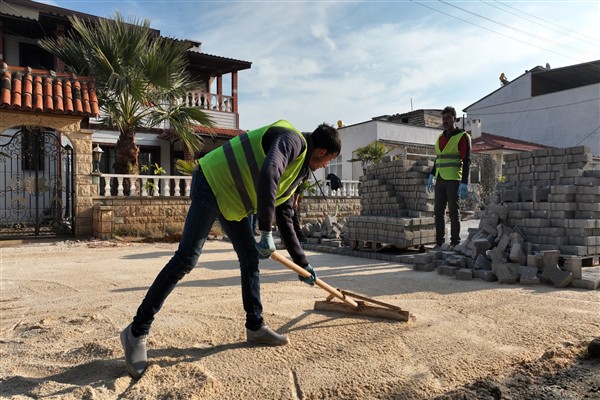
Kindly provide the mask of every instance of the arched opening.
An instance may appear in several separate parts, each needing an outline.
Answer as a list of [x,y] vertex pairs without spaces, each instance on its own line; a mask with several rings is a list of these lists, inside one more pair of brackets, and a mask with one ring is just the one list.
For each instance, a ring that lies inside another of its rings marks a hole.
[[75,157],[73,145],[68,137],[49,127],[27,125],[9,129],[0,134],[0,239],[51,236],[73,236],[75,231],[74,176],[75,166]]

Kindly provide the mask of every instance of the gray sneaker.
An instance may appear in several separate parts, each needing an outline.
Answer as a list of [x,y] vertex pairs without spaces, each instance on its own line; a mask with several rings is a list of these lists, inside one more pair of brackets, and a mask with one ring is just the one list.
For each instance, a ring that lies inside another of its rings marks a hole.
[[263,324],[258,330],[254,331],[247,329],[247,342],[251,343],[255,343],[273,345],[277,346],[289,344],[289,339],[285,336],[277,333],[270,329],[267,325],[263,323]]
[[121,332],[120,337],[124,352],[127,371],[135,379],[140,379],[147,366],[147,356],[146,343],[147,335],[136,337],[131,333],[131,323]]

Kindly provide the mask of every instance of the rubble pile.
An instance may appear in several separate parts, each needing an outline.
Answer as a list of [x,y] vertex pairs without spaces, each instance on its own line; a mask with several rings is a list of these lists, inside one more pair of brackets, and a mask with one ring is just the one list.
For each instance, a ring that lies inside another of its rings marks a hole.
[[506,224],[507,207],[500,205],[491,205],[485,217],[481,219],[479,229],[470,229],[468,238],[453,249],[446,244],[440,250],[414,255],[413,260],[413,269],[420,271],[436,271],[441,275],[453,276],[457,279],[464,280],[478,278],[488,281],[496,281],[500,283],[530,285],[549,283],[561,289],[568,286],[596,290],[600,283],[600,273],[596,276],[583,276],[583,267],[592,265],[595,258],[563,254],[558,250],[545,250],[533,251],[536,245],[528,241],[526,236],[518,226],[511,227]]

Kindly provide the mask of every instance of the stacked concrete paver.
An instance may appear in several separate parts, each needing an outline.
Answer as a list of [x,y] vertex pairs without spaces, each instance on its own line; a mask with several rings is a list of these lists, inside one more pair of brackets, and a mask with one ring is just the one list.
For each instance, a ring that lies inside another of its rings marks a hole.
[[360,178],[361,215],[348,217],[347,228],[347,237],[352,248],[363,247],[370,247],[374,249],[384,245],[392,245],[399,248],[406,248],[435,243],[435,234],[433,212],[433,195],[425,192],[425,187],[432,164],[427,159],[416,162],[411,162],[403,160],[393,160],[389,157],[382,162],[368,167],[365,175]]
[[[588,147],[541,150],[507,156],[504,171],[506,179],[495,200],[480,218],[479,229],[469,229],[469,237],[453,250],[446,245],[439,251],[417,254],[398,255],[371,251],[379,248],[374,244],[390,244],[403,248],[434,243],[433,195],[425,193],[425,187],[432,162],[424,160],[414,163],[401,160],[388,160],[368,168],[365,176],[361,178],[361,215],[349,217],[345,228],[345,242],[351,246],[340,246],[332,252],[342,254],[410,264],[418,271],[433,271],[462,280],[477,278],[493,282],[528,285],[543,283],[561,287],[574,287],[595,290],[600,286],[600,267],[596,266],[600,252],[600,166],[595,164]],[[320,251],[332,251],[328,246],[319,245],[308,247]]]
[[600,267],[585,269],[597,262],[597,256],[600,252],[600,169],[585,146],[565,149],[548,149],[508,156],[505,170],[507,181],[499,192],[497,202],[487,207],[485,215],[481,217],[479,227],[470,231],[469,237],[452,251],[438,251],[415,256],[413,269],[425,271],[437,270],[438,274],[453,276],[463,280],[477,278],[509,284],[519,283],[523,285],[546,283],[560,288],[569,286],[596,290],[600,283]]

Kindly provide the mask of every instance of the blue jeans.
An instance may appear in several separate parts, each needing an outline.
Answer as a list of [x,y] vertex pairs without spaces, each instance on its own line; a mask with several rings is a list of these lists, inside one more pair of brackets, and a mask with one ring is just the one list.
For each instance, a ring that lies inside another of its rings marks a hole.
[[263,322],[259,275],[259,261],[254,238],[247,217],[240,221],[228,221],[221,214],[214,194],[202,172],[199,168],[193,175],[191,193],[192,201],[187,215],[181,240],[178,248],[174,255],[161,271],[149,289],[133,320],[132,329],[133,334],[137,336],[148,333],[156,314],[162,306],[165,300],[179,281],[195,267],[214,221],[218,218],[223,229],[231,241],[238,257],[241,273],[241,286],[243,306],[246,314],[246,328],[253,330],[259,329]]
[[435,214],[436,244],[439,245],[443,244],[445,240],[445,217],[446,207],[447,205],[450,219],[450,245],[455,246],[460,243],[460,231],[459,204],[458,189],[461,181],[453,180],[445,180],[439,176],[436,180],[435,189],[434,216]]

